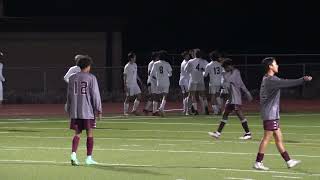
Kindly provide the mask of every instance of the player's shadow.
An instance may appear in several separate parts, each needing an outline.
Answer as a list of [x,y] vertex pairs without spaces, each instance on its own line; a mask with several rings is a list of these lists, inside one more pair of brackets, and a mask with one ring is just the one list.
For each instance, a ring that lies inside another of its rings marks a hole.
[[143,174],[147,174],[151,175],[160,176],[166,175],[168,174],[164,174],[157,172],[149,170],[143,169],[141,169],[146,167],[140,167],[124,166],[106,165],[93,165],[88,167],[104,170],[109,171],[125,172],[128,173]]

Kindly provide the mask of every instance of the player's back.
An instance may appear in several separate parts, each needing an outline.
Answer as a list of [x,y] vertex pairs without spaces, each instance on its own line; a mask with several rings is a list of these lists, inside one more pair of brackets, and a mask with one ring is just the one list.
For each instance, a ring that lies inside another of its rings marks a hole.
[[186,66],[186,71],[190,73],[190,82],[193,83],[204,83],[204,80],[203,73],[205,70],[205,68],[208,63],[206,60],[199,58],[195,58],[190,60],[189,60]]
[[137,64],[135,63],[130,63],[130,62],[126,64],[124,68],[124,72],[123,73],[127,75],[126,80],[126,84],[128,85],[137,84]]
[[154,69],[154,70],[158,85],[161,84],[169,84],[170,82],[169,78],[172,74],[172,70],[171,65],[167,62],[162,60],[158,60],[160,61],[155,62],[153,67]]
[[96,78],[93,74],[82,72],[80,72],[70,77],[68,87],[68,102],[70,117],[74,119],[94,119],[95,117],[95,111],[101,112],[102,111],[101,104],[101,99],[98,84]]
[[150,75],[151,75],[151,71],[155,62],[154,60],[151,60],[149,64],[148,65],[148,74],[147,83],[153,83],[154,82]]
[[224,70],[223,69],[222,64],[217,61],[211,61],[206,67],[206,73],[208,73],[210,77],[210,81],[209,83],[210,87],[211,85],[220,86],[221,84],[222,78],[222,74]]
[[188,85],[190,77],[189,72],[188,74],[186,70],[185,69],[185,68],[188,62],[187,60],[183,60],[182,64],[181,62],[180,74],[179,85]]

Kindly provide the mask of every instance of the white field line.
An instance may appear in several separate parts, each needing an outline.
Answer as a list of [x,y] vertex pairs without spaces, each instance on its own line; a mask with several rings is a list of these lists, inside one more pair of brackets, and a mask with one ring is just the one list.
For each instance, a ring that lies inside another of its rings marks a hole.
[[[208,154],[217,154],[236,155],[256,155],[256,153],[233,152],[229,152],[207,151],[202,151],[182,150],[169,150],[149,149],[126,149],[120,148],[122,149],[106,148],[100,148],[98,147],[94,149],[97,151],[117,151],[136,152],[151,152],[178,153],[189,153]],[[71,148],[69,147],[67,148],[66,146],[65,148],[59,147],[41,147],[43,146],[35,147],[26,147],[20,146],[22,147],[11,146],[1,147],[0,145],[0,148],[9,149],[13,148],[14,149],[31,149],[36,150],[34,149],[43,150],[68,150]],[[292,155],[296,157],[316,158],[320,158],[320,156],[308,155]],[[266,154],[264,155],[271,156],[279,156],[279,154]],[[81,149],[85,149],[83,146]]]
[[271,177],[278,178],[291,179],[302,179],[302,177],[288,176],[273,176]]
[[[150,129],[101,129],[97,128],[96,130],[107,131],[123,131],[142,132],[156,132],[175,133],[206,133],[209,131],[201,131],[185,130],[181,131],[173,130],[160,130],[154,129],[156,130]],[[8,126],[4,127],[0,127],[0,129],[29,129],[48,130],[71,130],[68,128],[45,128],[39,127],[41,128],[33,127],[15,126]],[[301,133],[283,133],[281,134],[290,135],[301,135]],[[240,134],[240,132],[222,132],[225,134]],[[316,134],[311,133],[313,134],[304,134],[302,135],[313,136],[320,135],[320,133],[314,133]],[[263,132],[255,132],[252,134],[263,134]],[[3,133],[11,133],[9,132],[0,132],[0,134]],[[320,140],[310,140],[311,141],[320,141]],[[310,139],[303,139],[305,140],[309,140]]]
[[226,177],[223,179],[234,180],[253,180],[255,179],[243,178],[230,177]]
[[[215,123],[178,123],[180,122],[174,123],[156,122],[143,122],[125,121],[127,122],[121,121],[99,121],[96,123],[101,124],[139,124],[158,125],[188,125],[207,126],[216,126],[219,124]],[[0,122],[0,124],[19,124],[23,123],[27,124],[32,123],[38,124],[39,123],[65,123],[70,122],[66,120],[62,120],[56,121],[52,120],[50,121],[28,121],[10,122]],[[290,125],[282,124],[280,125],[285,127],[300,128],[320,128],[320,125],[309,126],[301,125]],[[262,125],[260,124],[250,124],[250,126],[255,127],[262,127]],[[228,124],[228,126],[239,126],[239,124],[235,124]]]
[[[171,139],[151,138],[116,138],[109,137],[111,138],[103,137],[95,137],[95,139],[104,140],[118,140],[137,141],[156,141],[175,142],[188,142],[207,143],[225,143],[244,144],[257,144],[261,141],[252,141],[254,140],[246,141],[234,141],[228,140],[222,141],[223,140],[208,141],[202,140],[182,139]],[[49,136],[45,137],[41,136],[0,136],[1,137],[12,138],[31,139],[70,139],[70,137],[60,136],[61,137]],[[319,143],[298,143],[286,142],[287,145],[319,145]]]
[[[0,162],[4,162],[5,164],[5,162],[10,163],[14,162],[19,163],[41,163],[58,164],[70,164],[70,162],[66,162],[50,161],[44,161],[28,160],[0,160]],[[114,166],[124,166],[129,167],[127,166],[136,167],[152,167],[152,165],[143,165],[129,164],[125,164],[119,163],[121,164],[113,163],[115,164],[111,163],[99,163],[99,165]]]
[[[236,169],[220,168],[216,168],[212,167],[214,168],[200,168],[198,169],[207,170],[223,171],[242,172],[250,172],[263,174],[267,173],[278,174],[299,175],[308,176],[320,176],[320,174],[311,174],[295,172],[291,172],[271,171],[262,171],[254,170]],[[42,163],[53,164],[70,164],[70,162],[51,161],[47,161],[27,160],[8,160],[2,159],[4,160],[0,160],[0,162],[7,163],[20,163],[22,164],[35,163],[44,164]],[[121,164],[113,163],[99,163],[99,165],[112,166],[136,167],[140,167],[159,168],[166,168],[166,167],[159,166],[153,165],[145,165],[129,164],[125,164],[119,163]],[[171,168],[169,167],[171,166],[167,167],[167,168]]]
[[[177,116],[169,117],[171,116],[166,117],[162,118],[164,117],[145,116],[123,116],[119,115],[121,116],[114,116],[104,117],[101,119],[112,120],[121,120],[130,121],[135,120],[162,119],[202,119],[221,119],[221,117],[217,116],[201,116],[203,115],[197,116]],[[305,113],[307,114],[302,113],[300,114],[282,114],[281,117],[296,117],[315,116],[320,116],[320,113]],[[11,118],[13,119],[5,119],[3,120],[8,120],[27,121],[34,121],[47,120],[56,122],[58,122],[54,120],[50,120],[47,118],[15,118],[17,119]],[[246,115],[246,117],[260,117],[260,115]],[[233,115],[230,116],[230,118],[237,118],[237,116]],[[70,119],[67,117],[65,117],[65,119]],[[1,122],[1,118],[0,120]]]

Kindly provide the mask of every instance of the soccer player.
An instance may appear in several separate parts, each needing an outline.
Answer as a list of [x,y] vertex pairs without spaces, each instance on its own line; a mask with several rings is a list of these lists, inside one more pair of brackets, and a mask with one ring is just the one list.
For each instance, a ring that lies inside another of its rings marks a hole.
[[290,87],[301,85],[305,82],[313,80],[311,76],[305,76],[299,79],[293,79],[289,80],[280,78],[274,75],[278,73],[278,65],[274,57],[268,57],[263,59],[262,63],[265,68],[266,73],[262,80],[260,91],[261,118],[263,119],[264,134],[259,147],[259,151],[256,158],[256,161],[253,167],[259,170],[268,170],[269,168],[265,167],[262,162],[263,160],[265,151],[269,142],[273,136],[278,150],[281,155],[286,162],[288,168],[292,168],[302,161],[291,159],[284,146],[282,133],[280,128],[279,121],[280,117],[279,112],[280,93],[280,89]]
[[203,60],[204,54],[204,52],[199,49],[194,49],[193,52],[194,59],[189,60],[185,66],[185,70],[190,76],[189,84],[188,88],[189,92],[188,97],[188,107],[189,107],[192,101],[192,105],[195,111],[195,115],[198,115],[196,95],[198,92],[199,96],[199,99],[201,103],[202,107],[202,110],[205,111],[205,114],[209,114],[208,108],[208,104],[207,99],[205,95],[205,87],[204,78],[203,74],[205,70],[205,68],[208,63],[204,58]]
[[240,120],[245,133],[242,137],[238,138],[245,140],[253,138],[249,129],[247,120],[244,115],[241,108],[242,103],[242,99],[241,92],[242,90],[246,95],[248,100],[251,101],[253,99],[250,93],[244,84],[241,77],[240,71],[234,67],[231,59],[227,58],[223,61],[222,66],[226,71],[224,74],[224,85],[228,89],[229,95],[229,96],[226,102],[225,108],[222,119],[218,128],[217,131],[207,133],[211,136],[215,138],[219,138],[224,127],[228,120],[228,117],[230,113],[234,111]]
[[98,163],[93,160],[92,155],[94,142],[93,135],[93,129],[96,128],[96,118],[97,116],[99,121],[102,115],[102,110],[101,99],[98,85],[96,77],[90,73],[91,68],[92,60],[89,56],[81,56],[78,60],[77,64],[82,71],[74,75],[69,78],[67,98],[67,111],[71,119],[70,125],[70,129],[74,129],[75,133],[72,141],[72,145],[71,164],[75,166],[79,166],[79,162],[76,155],[77,150],[80,139],[80,135],[84,129],[86,130],[87,138],[87,157],[85,161],[85,164],[89,165]]
[[215,115],[221,114],[223,101],[220,97],[220,91],[222,87],[223,79],[222,72],[223,74],[224,70],[221,64],[221,62],[223,59],[221,54],[217,51],[213,51],[209,53],[209,56],[211,60],[211,62],[206,66],[204,75],[205,77],[209,75],[210,79],[209,86],[209,93],[211,96],[211,100],[213,112],[214,116]]
[[151,71],[155,62],[159,60],[159,53],[157,52],[153,52],[152,55],[152,59],[150,63],[148,65],[148,76],[147,83],[148,91],[149,95],[148,100],[145,107],[143,111],[144,111],[145,114],[148,114],[150,106],[153,105],[152,112],[153,115],[156,116],[158,111],[158,97],[159,93],[157,87],[157,83],[156,79],[152,78],[151,75]]
[[3,61],[4,55],[1,51],[0,54],[0,107],[2,106],[3,98],[3,82],[5,82],[5,79],[2,73],[3,68],[3,64],[1,63],[2,59]]
[[188,62],[190,58],[190,55],[188,51],[185,51],[181,53],[181,56],[184,58],[181,64],[180,73],[179,85],[181,88],[182,93],[183,97],[183,113],[187,115],[189,115],[189,112],[187,99],[189,90],[188,91],[188,86],[190,78],[190,74],[185,71],[185,67]]
[[79,66],[77,66],[77,61],[82,57],[84,57],[84,55],[81,55],[79,54],[74,57],[75,65],[69,68],[69,69],[65,75],[64,78],[65,82],[67,83],[69,82],[69,78],[73,75],[80,72],[81,70]]
[[170,81],[170,79],[169,79],[172,75],[172,68],[170,64],[166,61],[165,61],[167,58],[167,52],[165,51],[160,51],[159,54],[159,60],[156,62],[155,62],[151,71],[151,77],[156,79],[157,87],[158,91],[160,94],[162,98],[162,100],[159,109],[160,115],[163,116],[164,114],[164,110],[166,102],[167,95],[169,91]]
[[137,75],[137,64],[135,63],[136,61],[136,54],[133,52],[129,52],[128,55],[128,60],[129,62],[125,65],[123,74],[124,82],[124,89],[126,93],[126,97],[124,103],[124,115],[128,116],[129,103],[131,99],[135,98],[133,106],[131,113],[137,115],[138,115],[137,110],[138,107],[141,99],[141,91],[137,81],[139,79]]

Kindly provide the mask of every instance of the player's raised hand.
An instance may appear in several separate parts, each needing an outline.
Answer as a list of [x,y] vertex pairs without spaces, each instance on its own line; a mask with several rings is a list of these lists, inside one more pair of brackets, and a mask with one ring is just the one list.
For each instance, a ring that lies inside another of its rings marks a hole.
[[310,76],[305,76],[303,77],[304,81],[311,81],[312,79],[312,77]]

